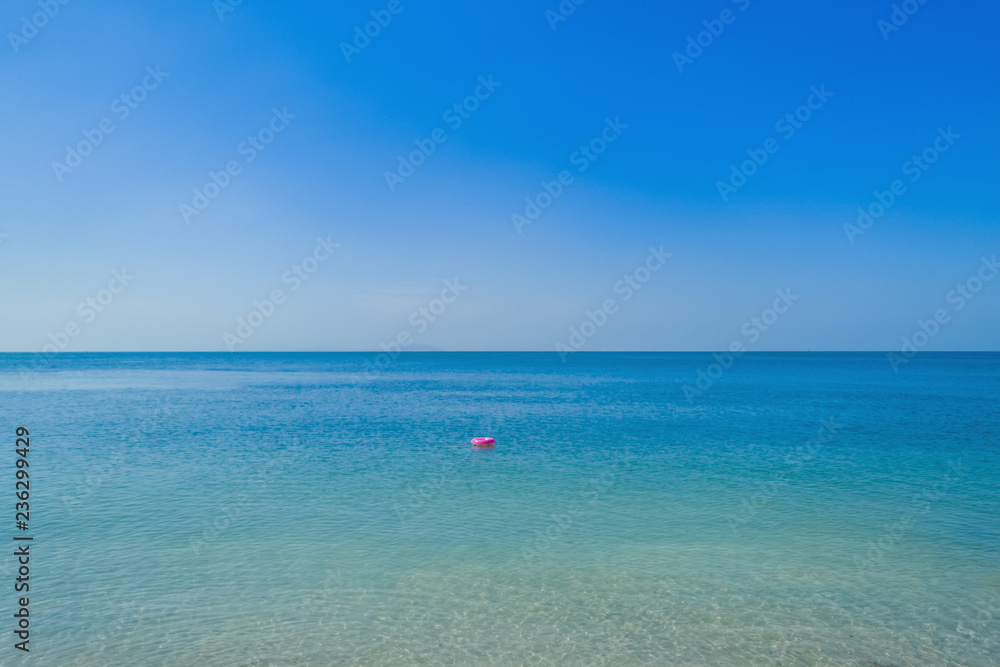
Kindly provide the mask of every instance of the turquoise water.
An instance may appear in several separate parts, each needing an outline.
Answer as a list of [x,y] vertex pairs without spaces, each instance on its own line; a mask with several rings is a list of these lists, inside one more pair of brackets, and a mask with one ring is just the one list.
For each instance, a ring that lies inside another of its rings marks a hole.
[[[10,444],[3,466],[13,493],[14,426],[31,428],[32,519],[31,658],[37,665],[406,665],[410,664],[765,665],[990,665],[1000,663],[1000,493],[997,473],[1000,414],[1000,354],[920,354],[895,374],[883,354],[747,354],[690,401],[682,390],[713,362],[708,354],[574,354],[565,365],[553,354],[410,353],[365,377],[374,354],[78,354],[43,360],[27,355],[0,355],[0,424]],[[0,601],[10,643],[15,596],[8,584]],[[494,435],[495,451],[471,451],[470,437]],[[21,664],[25,657],[6,645],[0,665]],[[0,575],[12,582],[15,565],[7,556]]]

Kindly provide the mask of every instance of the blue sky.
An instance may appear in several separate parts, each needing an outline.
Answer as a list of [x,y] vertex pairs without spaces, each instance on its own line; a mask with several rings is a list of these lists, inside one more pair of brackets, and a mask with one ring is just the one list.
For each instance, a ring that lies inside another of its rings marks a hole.
[[[927,1],[891,32],[892,2],[817,3],[752,0],[674,3],[586,1],[552,28],[559,1],[468,4],[414,0],[326,3],[97,3],[14,0],[0,11],[0,112],[5,130],[0,137],[0,351],[31,351],[53,344],[62,350],[372,350],[405,334],[416,345],[453,350],[553,350],[610,298],[615,306],[579,350],[717,350],[741,340],[754,350],[893,350],[943,308],[949,317],[922,350],[1000,350],[1000,280],[988,281],[959,307],[951,290],[991,271],[981,263],[997,254],[998,54],[992,32],[1000,7]],[[752,345],[740,329],[772,305],[780,288],[799,297]],[[573,179],[530,225],[511,220],[565,170]],[[844,232],[896,179],[906,189],[862,234]],[[294,289],[287,272],[313,255],[320,237],[340,246]],[[952,140],[915,182],[903,167],[950,129]],[[749,158],[747,150],[768,160],[723,200],[718,183]],[[391,190],[385,178],[419,143],[435,150]],[[661,246],[671,257],[630,295],[622,284]],[[96,137],[104,121],[114,129],[67,171],[67,148]],[[212,177],[228,184],[196,215],[183,215]],[[388,23],[347,59],[344,47],[374,17]],[[576,151],[601,137],[610,118],[615,138],[590,160]],[[789,137],[774,124],[796,110],[807,119]],[[705,46],[678,70],[674,54],[700,38]],[[260,309],[250,336],[238,335],[239,320]],[[462,288],[450,303],[434,302],[455,279]],[[455,128],[454,104],[472,108]],[[46,6],[40,29],[24,28]],[[277,289],[283,298],[272,308],[263,302]],[[86,299],[107,302],[90,316]],[[250,136],[273,141],[251,151]],[[124,267],[129,284],[111,281]],[[825,102],[809,95],[825,86]],[[220,177],[231,162],[239,173]]]

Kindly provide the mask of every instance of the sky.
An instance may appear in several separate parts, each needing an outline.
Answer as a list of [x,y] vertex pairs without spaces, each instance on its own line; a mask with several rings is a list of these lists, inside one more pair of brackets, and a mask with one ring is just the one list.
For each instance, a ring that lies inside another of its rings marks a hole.
[[678,3],[551,0],[480,3],[417,0],[272,3],[255,0],[172,2],[10,0],[0,11],[0,202],[0,351],[325,350],[722,350],[738,342],[750,350],[898,350],[999,350],[1000,306],[998,202],[998,52],[994,32],[1000,9],[995,3],[716,0]]

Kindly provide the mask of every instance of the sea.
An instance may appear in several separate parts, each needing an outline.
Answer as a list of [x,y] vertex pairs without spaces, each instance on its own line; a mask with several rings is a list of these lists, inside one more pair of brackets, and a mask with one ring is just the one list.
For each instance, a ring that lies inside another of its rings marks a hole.
[[[880,353],[574,353],[257,353],[0,354],[0,431],[8,545],[30,544],[29,592],[14,591],[22,567],[12,545],[0,558],[0,665],[88,666],[525,665],[997,665],[1000,652],[1000,353],[920,353],[899,364]],[[29,470],[30,518],[22,528],[15,521],[16,471]],[[30,655],[15,647],[22,597],[27,598]],[[16,468],[18,427],[30,433],[26,467]],[[495,437],[494,450],[471,449],[475,436]]]

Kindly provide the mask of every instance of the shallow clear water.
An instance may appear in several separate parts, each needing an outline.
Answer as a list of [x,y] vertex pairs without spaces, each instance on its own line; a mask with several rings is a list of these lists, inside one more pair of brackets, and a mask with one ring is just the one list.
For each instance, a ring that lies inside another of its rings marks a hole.
[[[1000,354],[921,354],[896,374],[882,354],[747,354],[690,402],[682,391],[713,358],[706,354],[575,354],[564,364],[553,354],[410,353],[377,374],[363,374],[374,354],[187,354],[65,355],[42,361],[30,355],[0,355],[0,422],[10,444],[3,466],[13,489],[13,428],[21,423],[32,430],[32,659],[43,665],[398,665],[413,664],[990,665],[1000,663],[1000,493],[997,474],[1000,416]],[[471,451],[468,440],[479,434],[498,439],[493,452]],[[14,579],[13,556],[0,557],[0,576]],[[16,597],[10,587],[0,602],[9,620]],[[2,666],[24,658],[9,647],[0,653]]]

